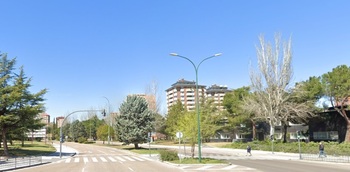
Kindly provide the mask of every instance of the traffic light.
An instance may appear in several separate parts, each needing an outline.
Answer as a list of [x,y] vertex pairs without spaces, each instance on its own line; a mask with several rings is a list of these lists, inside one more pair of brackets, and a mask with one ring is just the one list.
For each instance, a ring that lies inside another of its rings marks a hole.
[[102,114],[105,118],[106,115],[105,108],[104,110],[103,108]]
[[270,135],[270,140],[274,140],[274,136],[272,135]]

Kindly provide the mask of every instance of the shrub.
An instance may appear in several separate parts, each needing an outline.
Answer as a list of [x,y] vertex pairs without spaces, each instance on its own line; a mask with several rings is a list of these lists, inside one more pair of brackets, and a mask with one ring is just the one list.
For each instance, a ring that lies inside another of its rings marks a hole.
[[79,137],[78,140],[79,143],[84,143],[88,140],[84,137]]
[[176,152],[171,150],[162,150],[158,153],[160,153],[160,159],[163,161],[171,161],[178,160],[179,158]]

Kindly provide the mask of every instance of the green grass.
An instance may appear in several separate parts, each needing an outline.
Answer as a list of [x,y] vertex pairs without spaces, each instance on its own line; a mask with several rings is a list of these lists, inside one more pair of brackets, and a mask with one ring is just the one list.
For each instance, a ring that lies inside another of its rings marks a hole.
[[227,163],[226,161],[222,160],[207,158],[203,158],[201,159],[201,163],[199,163],[199,162],[198,158],[186,158],[179,160],[169,161],[169,162],[177,164],[216,164],[220,164]]
[[135,153],[142,154],[160,154],[158,153],[162,150],[163,150],[165,149],[155,148],[149,148],[151,149],[145,148],[141,148],[137,149],[133,148],[126,148],[124,149]]
[[[55,152],[56,150],[51,144],[51,142],[47,142],[45,145],[45,142],[38,142],[34,141],[34,142],[25,141],[23,148],[21,142],[14,142],[13,145],[8,144],[10,157],[11,156],[37,156],[50,154]],[[3,148],[4,147],[0,148],[0,156],[4,156],[3,152]]]

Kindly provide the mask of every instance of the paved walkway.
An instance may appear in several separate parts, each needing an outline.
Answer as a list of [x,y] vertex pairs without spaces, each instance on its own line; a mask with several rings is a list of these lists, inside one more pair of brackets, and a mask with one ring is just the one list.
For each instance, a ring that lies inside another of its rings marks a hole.
[[[56,152],[46,156],[39,156],[23,157],[9,158],[5,158],[1,157],[0,160],[0,171],[7,171],[20,168],[24,168],[26,167],[39,165],[49,163],[55,160],[56,159],[60,159],[60,144],[58,143],[53,143],[53,145],[56,149]],[[73,156],[77,153],[77,151],[69,147],[65,146],[65,144],[62,144],[62,158],[65,158]]]
[[[346,163],[350,163],[350,156],[343,156],[329,155],[325,157],[319,157],[318,154],[307,154],[291,153],[275,152],[269,151],[251,150],[252,156],[247,156],[247,153],[245,149],[239,149],[221,148],[205,147],[205,146],[201,148],[202,152],[201,156],[204,158],[209,158],[226,160],[245,159],[260,160],[258,159],[267,160],[305,160],[318,161],[333,162]],[[185,149],[183,145],[178,146],[151,145],[151,148],[164,148],[173,149],[178,152],[181,157],[190,157],[190,147],[186,145]],[[196,146],[195,152],[195,156],[198,157],[198,150]],[[142,147],[146,148],[150,145],[146,144],[142,144]]]

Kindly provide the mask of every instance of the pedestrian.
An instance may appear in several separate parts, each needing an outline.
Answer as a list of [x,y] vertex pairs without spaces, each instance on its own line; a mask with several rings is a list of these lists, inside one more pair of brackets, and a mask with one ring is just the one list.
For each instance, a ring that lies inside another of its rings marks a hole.
[[325,153],[324,152],[324,146],[323,142],[320,142],[319,145],[319,159],[321,156],[326,157]]
[[246,157],[249,153],[249,156],[252,156],[251,152],[251,148],[250,145],[247,145],[247,153]]

